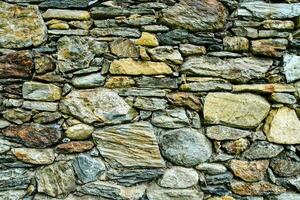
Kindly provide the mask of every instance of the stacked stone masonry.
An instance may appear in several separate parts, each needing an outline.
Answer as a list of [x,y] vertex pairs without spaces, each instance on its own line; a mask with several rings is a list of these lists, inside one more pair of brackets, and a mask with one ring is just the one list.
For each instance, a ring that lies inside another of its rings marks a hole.
[[257,200],[300,200],[300,0],[85,0],[0,0],[0,200]]

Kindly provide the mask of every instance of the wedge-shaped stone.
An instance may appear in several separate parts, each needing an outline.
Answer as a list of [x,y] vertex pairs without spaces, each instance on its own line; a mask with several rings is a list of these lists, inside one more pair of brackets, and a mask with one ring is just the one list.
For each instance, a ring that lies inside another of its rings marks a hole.
[[16,49],[23,48],[33,46],[38,46],[47,40],[47,28],[45,24],[39,11],[37,6],[30,6],[24,7],[12,4],[6,3],[2,1],[0,3],[0,23],[1,21],[0,28],[0,48],[18,48]]
[[283,193],[287,190],[284,187],[275,185],[271,183],[263,181],[258,182],[250,183],[239,181],[235,181],[231,183],[231,190],[235,193],[244,196],[259,196],[274,195]]
[[95,142],[100,153],[109,164],[111,166],[115,168],[121,167],[144,168],[157,168],[164,167],[165,164],[161,156],[159,151],[158,144],[155,137],[153,128],[151,124],[147,122],[137,122],[137,123],[114,126],[102,129],[96,130],[93,134],[94,143]]
[[32,53],[28,51],[16,51],[18,52],[13,52],[6,55],[0,57],[0,78],[30,78],[32,75],[32,71],[34,66]]
[[162,62],[139,61],[136,61],[132,59],[128,58],[129,59],[125,59],[115,60],[111,63],[110,70],[109,70],[111,74],[128,75],[159,75],[170,74],[172,73],[172,69],[166,64]]
[[245,84],[239,85],[233,85],[233,92],[248,92],[267,93],[272,93],[276,92],[282,93],[280,92],[288,93],[292,93],[296,92],[296,90],[294,86],[286,84],[279,84],[276,83],[272,84],[253,84],[249,85]]
[[47,11],[43,13],[43,18],[48,19],[54,19],[71,20],[88,20],[90,19],[90,15],[88,11],[73,10],[57,9],[48,9]]
[[217,57],[211,57],[204,56],[200,57],[192,57],[187,59],[183,64],[181,68],[181,73],[185,73],[189,75],[200,76],[208,76],[224,78],[233,82],[240,82],[244,83],[250,80],[255,79],[259,79],[264,78],[265,74],[268,70],[272,64],[272,60],[268,59],[251,57],[231,59],[223,60]]
[[165,128],[179,128],[186,127],[190,125],[190,122],[185,110],[185,109],[180,108],[170,109],[166,109],[162,111],[158,111],[154,112],[152,116],[151,123],[155,126]]
[[62,91],[61,88],[55,85],[51,84],[46,84],[37,82],[29,81],[31,82],[26,82],[24,83],[22,88],[23,98],[31,100],[50,101],[54,101],[59,100],[61,99],[61,95]]
[[210,93],[205,97],[204,112],[204,119],[207,124],[218,124],[241,128],[249,129],[257,127],[264,119],[267,116],[270,109],[270,105],[263,97],[256,95],[248,93],[239,94],[223,93]]
[[240,17],[251,17],[263,19],[291,19],[300,15],[300,3],[288,4],[280,3],[276,3],[272,4],[260,1],[252,1],[250,2],[245,2],[241,4],[239,9],[237,11],[237,15]]
[[77,118],[83,122],[89,124],[97,123],[100,124],[117,124],[127,122],[129,122],[134,119],[137,115],[136,111],[129,106],[117,93],[111,90],[102,88],[98,88],[96,89],[74,90],[70,93],[61,101],[64,108],[64,112]]
[[296,114],[295,110],[292,109],[287,107],[283,107],[276,110],[272,110],[266,120],[266,122],[263,129],[267,137],[268,141],[281,144],[300,144],[300,121]]
[[167,8],[162,11],[162,15],[161,22],[166,25],[170,26],[173,28],[177,28],[186,29],[192,31],[212,31],[220,29],[224,26],[226,19],[227,15],[227,11],[225,7],[219,2],[215,0],[205,0],[201,1],[195,0],[186,0],[184,1],[180,1],[180,3],[176,4],[172,7]]

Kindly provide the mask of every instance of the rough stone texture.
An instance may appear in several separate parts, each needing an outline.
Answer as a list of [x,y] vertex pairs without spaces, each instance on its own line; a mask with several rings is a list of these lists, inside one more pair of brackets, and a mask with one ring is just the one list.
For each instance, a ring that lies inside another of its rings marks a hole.
[[158,127],[167,128],[180,128],[188,126],[190,123],[189,119],[184,109],[181,109],[179,108],[177,109],[170,110],[158,111],[154,113],[153,113],[151,121],[152,124]]
[[64,144],[60,144],[56,147],[56,151],[57,150],[62,153],[79,153],[84,152],[90,150],[94,147],[94,143],[90,141],[73,141],[75,142],[71,142]]
[[76,125],[69,127],[66,131],[66,136],[70,138],[70,139],[79,140],[84,140],[90,137],[91,136],[94,129],[93,127],[85,124],[76,124]]
[[184,128],[180,129],[172,130],[166,132],[161,136],[160,141],[161,152],[164,157],[171,162],[175,164],[187,167],[191,167],[206,161],[208,160],[212,153],[211,144],[207,138],[203,134],[198,131],[194,129],[188,128]]
[[12,153],[20,160],[27,163],[43,165],[50,164],[54,162],[55,156],[54,151],[51,149],[39,149],[21,148],[14,148],[16,149],[12,149]]
[[273,158],[270,165],[274,172],[280,176],[287,177],[292,176],[296,176],[300,174],[300,163],[297,161],[293,161],[288,159],[278,158]]
[[201,103],[199,98],[196,96],[192,94],[188,93],[183,93],[183,92],[181,93],[176,93],[168,94],[167,97],[169,101],[173,104],[177,106],[182,106],[187,108],[192,109],[196,111],[200,111],[201,107]]
[[252,134],[251,133],[250,131],[249,131],[233,128],[228,127],[219,125],[215,126],[213,126],[207,127],[206,132],[206,136],[210,138],[210,139],[219,140],[234,140],[246,137]]
[[254,128],[258,126],[267,115],[269,111],[270,107],[269,103],[263,98],[249,93],[240,94],[222,93],[210,93],[205,97],[204,112],[204,119],[206,123],[211,124],[221,124],[230,126],[234,127],[247,128]]
[[1,11],[0,19],[1,23],[0,30],[0,48],[8,48],[19,49],[28,47],[33,46],[38,46],[47,40],[47,28],[44,23],[43,19],[37,7],[35,6],[30,6],[24,7],[7,3],[2,1],[0,4],[0,13]]
[[6,190],[14,190],[14,191],[22,189],[26,189],[30,182],[30,180],[33,176],[33,173],[23,168],[17,168],[13,169],[14,168],[10,169],[2,170],[0,172],[0,190],[3,190],[7,192]]
[[22,90],[23,98],[31,100],[49,101],[53,101],[60,100],[61,98],[61,92],[62,94],[61,88],[55,85],[51,84],[47,84],[36,82],[31,81],[29,82],[25,82],[23,85]]
[[[116,124],[124,122],[128,122],[132,120],[136,116],[136,112],[116,93],[111,90],[100,88],[98,89],[74,90],[69,94],[68,94],[62,102],[66,108],[66,112],[81,120],[86,123],[90,124],[94,123],[111,124]],[[89,95],[91,93],[94,95]]]
[[121,38],[114,40],[110,45],[111,52],[121,58],[125,58],[128,57],[133,58],[137,58],[139,55],[138,50],[132,41],[128,39],[124,38]]
[[170,8],[164,9],[162,13],[162,18],[159,20],[163,23],[174,28],[179,28],[186,29],[192,31],[212,31],[217,30],[223,28],[227,15],[227,11],[225,7],[219,2],[215,0],[206,0],[199,2],[195,0],[189,0],[185,1],[181,1],[177,4]]
[[109,164],[115,168],[120,167],[151,168],[164,167],[164,162],[161,157],[154,133],[153,127],[149,123],[145,122],[140,122],[136,123],[109,127],[108,128],[97,130],[93,133],[93,138],[97,145],[97,147],[100,153]]
[[266,142],[267,141],[259,141],[252,144],[249,149],[246,150],[243,155],[248,159],[252,159],[251,160],[255,159],[270,158],[275,157],[281,152],[285,149],[281,146]]
[[250,80],[264,78],[265,74],[271,65],[273,60],[265,59],[248,57],[244,58],[240,58],[223,60],[219,58],[215,57],[208,57],[204,56],[202,57],[196,57],[188,58],[183,64],[181,68],[181,72],[189,75],[202,76],[210,76],[223,78],[235,82],[239,82],[244,83]]
[[299,66],[300,60],[300,56],[287,54],[285,55],[283,60],[284,64],[284,70],[286,78],[288,82],[292,82],[300,79],[300,70]]

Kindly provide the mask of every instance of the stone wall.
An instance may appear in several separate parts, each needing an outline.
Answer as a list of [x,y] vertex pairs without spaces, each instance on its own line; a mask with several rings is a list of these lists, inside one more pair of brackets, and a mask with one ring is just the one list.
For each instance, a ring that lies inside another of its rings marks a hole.
[[300,5],[299,0],[256,1],[248,0],[116,0],[110,1],[92,0],[0,0],[0,200],[54,200],[58,199],[75,200],[227,200],[300,200],[300,193]]

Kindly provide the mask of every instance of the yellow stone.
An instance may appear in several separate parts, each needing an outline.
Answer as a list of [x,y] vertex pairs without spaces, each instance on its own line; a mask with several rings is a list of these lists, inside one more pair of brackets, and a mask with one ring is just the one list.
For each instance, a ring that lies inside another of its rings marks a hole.
[[155,34],[152,34],[147,32],[143,32],[141,37],[136,41],[136,44],[139,45],[153,47],[159,46],[159,43],[157,39]]
[[65,23],[55,23],[57,24],[53,24],[49,25],[49,29],[54,29],[65,30],[69,29],[69,25]]
[[115,60],[111,63],[110,70],[109,70],[111,74],[126,75],[161,75],[172,74],[172,70],[166,63],[162,62],[139,61],[136,61],[130,58],[126,58],[128,59],[123,59]]
[[55,9],[54,9],[49,9],[44,13],[43,14],[43,18],[46,19],[55,19],[72,20],[88,20],[91,18],[89,13],[88,11],[74,10]]
[[207,199],[210,200],[234,200],[236,199],[230,196],[224,196],[222,197],[214,197]]
[[106,80],[105,87],[110,88],[120,88],[131,87],[135,85],[135,81],[129,77],[125,76],[118,76],[114,77],[110,77],[107,81]]

